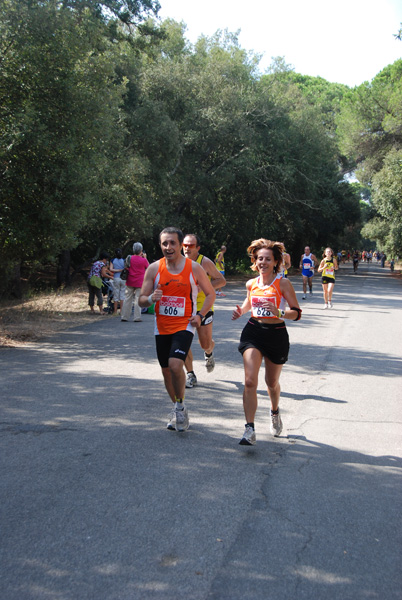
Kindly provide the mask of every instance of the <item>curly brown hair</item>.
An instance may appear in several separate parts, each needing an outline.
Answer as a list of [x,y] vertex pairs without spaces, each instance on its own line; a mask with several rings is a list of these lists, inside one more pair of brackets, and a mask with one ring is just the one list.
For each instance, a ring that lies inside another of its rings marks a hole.
[[275,273],[279,271],[283,260],[283,254],[285,250],[283,243],[269,240],[261,238],[252,242],[247,249],[247,252],[251,260],[252,264],[251,269],[255,271],[257,270],[256,264],[257,255],[260,249],[269,249],[273,252],[274,259],[277,263],[274,269]]

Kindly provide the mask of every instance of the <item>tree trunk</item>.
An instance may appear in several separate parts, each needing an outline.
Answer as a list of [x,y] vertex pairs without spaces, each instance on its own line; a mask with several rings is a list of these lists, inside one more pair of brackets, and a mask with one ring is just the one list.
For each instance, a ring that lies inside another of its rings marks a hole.
[[65,250],[60,253],[59,257],[59,261],[57,271],[57,287],[61,287],[62,285],[67,286],[71,285],[70,267],[71,261],[71,257],[70,250]]
[[19,262],[14,263],[12,268],[11,287],[10,291],[11,291],[12,296],[17,297],[15,298],[22,299],[21,272],[21,261],[17,261]]

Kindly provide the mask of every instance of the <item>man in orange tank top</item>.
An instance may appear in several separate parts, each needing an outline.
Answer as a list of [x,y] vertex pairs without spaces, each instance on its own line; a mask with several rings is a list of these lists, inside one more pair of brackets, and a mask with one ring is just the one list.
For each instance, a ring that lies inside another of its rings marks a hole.
[[[146,271],[139,301],[140,307],[148,307],[155,303],[155,334],[157,355],[164,379],[166,389],[174,405],[167,427],[169,430],[184,431],[189,427],[188,412],[184,404],[185,382],[184,362],[191,346],[195,328],[200,327],[202,320],[212,306],[215,299],[215,292],[204,269],[198,264],[182,255],[183,233],[178,228],[168,227],[161,232],[159,238],[163,258],[151,264]],[[198,287],[205,293],[205,299],[202,308],[197,312],[197,301]]]

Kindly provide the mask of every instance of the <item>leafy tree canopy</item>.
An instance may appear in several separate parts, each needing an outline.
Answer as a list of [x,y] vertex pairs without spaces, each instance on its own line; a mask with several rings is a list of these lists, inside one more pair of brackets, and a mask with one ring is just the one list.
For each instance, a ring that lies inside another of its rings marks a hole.
[[346,94],[341,103],[341,109],[338,119],[338,134],[341,147],[345,153],[352,157],[357,166],[356,175],[370,189],[372,206],[378,214],[363,228],[363,235],[377,241],[380,246],[392,253],[400,253],[402,249],[400,230],[402,189],[401,182],[402,123],[402,59],[383,69],[371,82],[365,83]]
[[[360,197],[352,185],[344,183],[333,124],[343,90],[318,78],[304,78],[292,72],[283,61],[276,60],[270,73],[262,77],[258,73],[258,56],[239,47],[238,34],[221,31],[210,37],[202,36],[193,46],[186,41],[184,24],[169,20],[159,23],[149,18],[133,29],[131,24],[156,11],[156,2],[122,2],[5,0],[6,9],[0,21],[2,69],[0,73],[0,157],[3,166],[0,193],[0,243],[3,255],[14,261],[53,260],[58,254],[72,252],[75,265],[94,256],[99,249],[128,248],[139,239],[157,254],[157,234],[169,223],[201,235],[204,251],[211,256],[225,241],[229,245],[232,266],[241,262],[250,240],[263,236],[283,240],[291,254],[298,254],[308,241],[317,251],[329,244],[336,246],[346,228],[355,229],[361,218]],[[396,122],[387,124],[396,134]]]

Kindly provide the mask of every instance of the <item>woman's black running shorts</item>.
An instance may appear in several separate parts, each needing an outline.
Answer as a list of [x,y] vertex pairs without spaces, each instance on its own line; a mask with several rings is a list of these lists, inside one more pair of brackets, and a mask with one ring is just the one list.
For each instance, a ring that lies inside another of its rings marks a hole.
[[238,349],[241,354],[249,348],[255,348],[259,350],[261,354],[275,364],[283,364],[287,362],[289,350],[289,337],[285,323],[267,324],[263,324],[251,317],[245,326],[242,332]]

